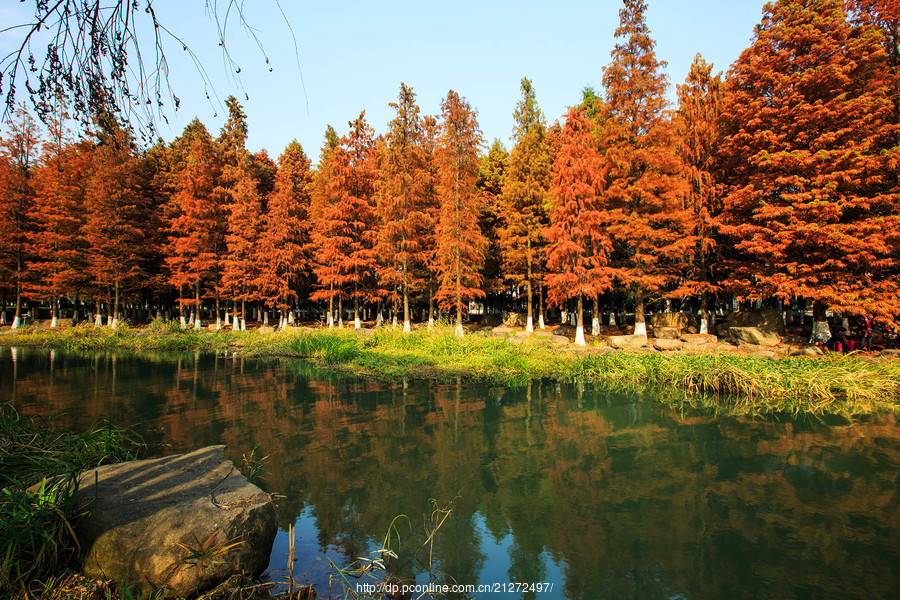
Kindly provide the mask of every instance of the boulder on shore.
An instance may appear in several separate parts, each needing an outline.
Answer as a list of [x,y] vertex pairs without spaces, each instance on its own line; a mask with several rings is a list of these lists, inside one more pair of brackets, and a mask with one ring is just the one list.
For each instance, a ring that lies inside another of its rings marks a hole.
[[728,331],[728,335],[731,340],[739,344],[743,343],[766,347],[777,346],[781,341],[780,335],[771,330],[754,327],[729,327]]
[[636,348],[640,348],[647,345],[647,336],[642,334],[637,335],[611,336],[607,339],[607,345],[615,349]]
[[680,350],[687,345],[683,341],[676,339],[658,338],[653,341],[653,345],[657,350],[668,351]]
[[78,523],[75,531],[81,547],[79,560],[84,573],[88,576],[114,580],[119,586],[136,585],[146,595],[157,589],[165,589],[167,594],[183,597],[211,588],[235,574],[258,576],[267,567],[277,528],[276,508],[270,496],[248,481],[224,455],[224,446],[210,446],[187,454],[103,466],[80,474],[79,493],[90,509],[90,514]]
[[681,330],[677,328],[671,327],[653,327],[653,333],[655,338],[659,339],[678,340],[681,335]]

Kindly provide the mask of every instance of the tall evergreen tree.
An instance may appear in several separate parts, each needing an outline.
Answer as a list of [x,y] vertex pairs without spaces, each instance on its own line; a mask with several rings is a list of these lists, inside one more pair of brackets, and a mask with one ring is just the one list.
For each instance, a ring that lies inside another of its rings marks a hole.
[[534,331],[533,306],[533,283],[540,278],[543,261],[543,246],[542,233],[548,222],[545,206],[550,182],[550,158],[544,141],[546,124],[543,115],[538,107],[531,81],[524,77],[521,81],[522,98],[517,105],[513,115],[516,123],[513,134],[514,145],[511,152],[499,204],[503,224],[498,232],[505,278],[517,286],[524,285],[527,301],[526,332]]
[[374,281],[377,264],[374,246],[377,233],[374,201],[375,163],[373,131],[366,121],[364,110],[358,118],[349,123],[351,131],[341,140],[340,145],[328,151],[324,166],[317,175],[315,190],[315,222],[311,238],[315,250],[314,268],[320,289],[312,299],[338,299],[340,306],[344,297],[354,301],[354,327],[360,329],[360,304],[374,299],[376,288]]
[[[217,278],[221,251],[220,233],[222,229],[223,203],[218,182],[221,172],[213,141],[206,129],[198,122],[185,133],[188,138],[184,166],[177,172],[177,190],[174,197],[175,205],[169,227],[171,233],[165,260],[170,272],[169,282],[179,293],[180,316],[182,327],[186,327],[184,306],[193,306],[199,312],[202,288],[214,285]],[[185,288],[192,293],[190,298],[185,295]]]
[[389,105],[397,112],[395,118],[389,123],[381,158],[377,201],[380,229],[377,251],[383,266],[380,271],[384,284],[399,288],[403,314],[403,332],[410,332],[410,294],[422,287],[421,267],[424,259],[430,222],[426,203],[427,181],[427,158],[422,143],[422,125],[413,89],[401,83],[398,101]]
[[715,257],[716,243],[714,218],[721,209],[722,186],[719,182],[715,164],[716,156],[721,140],[721,119],[723,87],[721,73],[712,76],[712,65],[707,63],[697,54],[684,84],[678,86],[679,105],[676,120],[678,151],[682,161],[684,176],[688,184],[688,206],[692,213],[691,227],[698,244],[685,259],[690,259],[676,292],[681,295],[699,295],[701,303],[700,333],[708,333],[709,315],[709,297],[720,289],[713,277],[713,271],[716,265]]
[[85,191],[88,175],[91,171],[91,151],[87,143],[75,144],[66,126],[64,111],[48,115],[48,137],[44,144],[40,164],[35,170],[33,182],[36,197],[29,217],[35,228],[29,234],[30,261],[29,294],[32,298],[48,302],[51,308],[51,327],[57,327],[61,300],[85,290],[86,252],[85,228],[86,222]]
[[896,165],[885,154],[886,127],[889,131],[897,99],[879,67],[888,59],[878,31],[868,23],[852,24],[840,0],[784,0],[767,5],[752,44],[733,65],[728,77],[726,112],[728,134],[722,147],[731,191],[724,200],[723,231],[737,252],[728,284],[737,293],[750,299],[802,297],[814,301],[814,340],[829,336],[825,308],[844,313],[874,313],[883,318],[900,320],[897,273],[898,191],[884,182],[896,179]]
[[584,346],[583,301],[585,296],[595,298],[612,287],[612,281],[606,258],[612,246],[603,229],[604,210],[602,195],[604,183],[604,164],[593,135],[593,125],[583,111],[569,110],[562,132],[562,143],[553,167],[553,180],[550,192],[553,199],[551,222],[545,233],[550,245],[547,263],[548,273],[546,277],[549,302],[563,307],[570,299],[577,299],[575,344]]
[[439,171],[439,186],[440,212],[437,227],[435,266],[440,282],[436,297],[444,309],[456,308],[456,336],[463,336],[462,317],[464,310],[463,301],[483,296],[481,271],[486,241],[478,225],[478,220],[485,207],[484,197],[477,193],[476,180],[479,165],[478,152],[483,142],[476,118],[476,114],[465,100],[451,90],[442,103],[441,135],[436,158]]
[[678,159],[674,151],[673,132],[666,108],[667,78],[663,71],[666,63],[657,60],[645,18],[646,4],[641,0],[624,0],[624,8],[619,11],[620,24],[615,33],[618,42],[611,54],[612,60],[604,71],[603,82],[610,111],[621,127],[621,134],[611,139],[604,153],[618,168],[610,177],[606,193],[609,215],[608,232],[617,245],[612,263],[618,281],[629,286],[634,295],[635,313],[635,334],[646,334],[644,306],[647,293],[664,293],[667,287],[682,271],[685,256],[697,242],[689,230],[691,218],[684,201],[685,187]]
[[281,155],[272,193],[268,199],[265,222],[261,234],[257,260],[262,265],[259,287],[268,306],[274,306],[281,311],[280,327],[284,328],[289,324],[291,303],[299,299],[297,290],[300,279],[309,271],[309,224],[308,217],[310,201],[309,190],[311,179],[310,162],[299,143],[295,140],[289,144]]

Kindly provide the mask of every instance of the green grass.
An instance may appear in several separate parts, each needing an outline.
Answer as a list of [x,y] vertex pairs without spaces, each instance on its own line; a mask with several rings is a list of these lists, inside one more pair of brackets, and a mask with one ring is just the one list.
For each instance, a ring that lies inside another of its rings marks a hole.
[[133,459],[141,445],[140,441],[122,430],[107,425],[79,434],[55,429],[35,419],[21,417],[9,404],[0,404],[0,525],[0,596],[13,593],[27,597],[31,587],[37,583],[54,577],[64,568],[76,549],[77,543],[73,527],[82,510],[78,504],[77,473],[104,463]]
[[176,323],[155,322],[143,330],[78,327],[53,331],[44,329],[0,336],[0,344],[50,347],[77,350],[178,351],[236,351],[249,356],[276,356],[301,358],[332,371],[385,379],[422,378],[454,379],[458,377],[516,385],[531,379],[584,380],[623,386],[646,385],[685,392],[694,404],[750,414],[775,412],[854,415],[900,409],[900,361],[863,359],[856,356],[835,355],[813,359],[802,357],[771,360],[732,355],[663,353],[635,354],[622,352],[583,353],[553,346],[537,337],[517,344],[506,339],[473,334],[458,339],[450,326],[425,327],[408,334],[388,327],[360,332],[348,329],[294,329],[275,333],[181,330]]

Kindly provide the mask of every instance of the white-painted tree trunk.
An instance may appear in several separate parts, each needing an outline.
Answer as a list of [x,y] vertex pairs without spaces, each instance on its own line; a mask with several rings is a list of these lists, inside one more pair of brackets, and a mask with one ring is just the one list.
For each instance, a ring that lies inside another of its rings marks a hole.
[[329,313],[327,319],[327,327],[330,329],[334,328],[334,324],[333,315],[329,310]]
[[434,319],[433,315],[429,315],[428,326],[428,328],[433,328],[434,326]]
[[224,322],[224,326],[227,327],[231,324],[230,319],[230,313],[226,311],[225,316]]
[[596,336],[600,335],[600,320],[598,315],[592,315],[592,328],[591,335]]
[[534,330],[533,321],[533,317],[528,315],[527,319],[525,331],[528,333],[532,333]]
[[269,312],[267,309],[263,311],[263,325],[267,326],[268,324],[269,326]]
[[240,321],[240,330],[242,331],[246,331],[246,322],[245,318],[242,317]]
[[576,328],[575,345],[582,346],[586,346],[586,344],[583,325]]
[[221,316],[217,314],[216,322],[216,326],[215,327],[216,331],[220,331],[222,328],[222,321]]
[[392,318],[392,325],[391,325],[393,329],[396,329],[398,325],[397,318],[395,314]]
[[411,332],[411,322],[408,320],[404,320],[403,327],[403,333],[407,333]]
[[359,317],[360,316],[355,316],[354,319],[354,329],[358,330],[362,328],[361,325],[361,321]]
[[287,325],[293,325],[295,321],[294,314],[293,310],[289,310],[287,316],[287,322],[286,320]]
[[232,331],[239,331],[240,329],[240,325],[239,320],[236,313],[235,314],[232,320]]
[[542,330],[546,329],[543,312],[539,314],[538,323],[538,328]]
[[188,325],[191,327],[195,326],[194,325],[195,319],[195,314],[193,310],[192,310],[189,317],[188,321]]
[[609,326],[611,327],[615,327],[616,325],[616,316],[614,311],[610,311]]
[[13,322],[11,326],[11,329],[18,329],[20,326],[20,317],[16,316],[15,316],[13,320]]
[[568,321],[568,312],[565,310],[561,310],[561,322],[564,326]]
[[708,334],[709,332],[709,325],[707,319],[700,318],[700,322],[699,333],[702,334]]
[[98,312],[95,316],[95,327],[102,327],[103,325],[103,314]]
[[457,324],[456,328],[455,329],[455,336],[460,338],[464,337],[464,330],[461,324]]
[[185,318],[184,315],[181,315],[180,318],[180,326],[182,329],[186,329],[187,327],[187,323]]
[[376,327],[381,327],[383,324],[383,317],[380,307],[377,312],[376,319]]
[[56,315],[52,315],[50,327],[55,329],[58,325],[58,319]]
[[634,335],[647,335],[646,322],[635,323]]
[[194,322],[194,330],[196,331],[200,331],[202,327],[201,319],[199,314],[198,314]]

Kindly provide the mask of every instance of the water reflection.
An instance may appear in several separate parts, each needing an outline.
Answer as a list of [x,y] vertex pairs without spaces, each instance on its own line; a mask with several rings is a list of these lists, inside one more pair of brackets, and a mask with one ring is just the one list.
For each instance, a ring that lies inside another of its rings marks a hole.
[[[814,422],[773,423],[677,413],[644,397],[652,392],[624,394],[588,385],[536,382],[518,389],[452,382],[381,382],[330,377],[297,362],[248,360],[230,355],[134,356],[107,354],[80,355],[5,349],[0,364],[0,398],[13,400],[24,413],[40,414],[79,428],[106,416],[141,432],[156,455],[224,442],[236,462],[256,444],[270,457],[264,487],[285,496],[280,503],[281,526],[298,523],[298,572],[321,585],[327,563],[320,555],[353,558],[379,546],[393,518],[402,512],[412,521],[399,557],[407,574],[420,571],[425,558],[416,555],[433,503],[453,503],[454,514],[435,539],[436,568],[461,582],[554,581],[557,586],[545,598],[894,598],[900,596],[897,566],[900,562],[900,429],[894,416],[873,417],[860,424],[827,425]],[[273,551],[273,567],[282,567],[287,552],[283,535]]]

